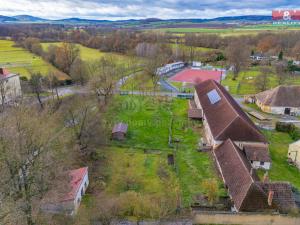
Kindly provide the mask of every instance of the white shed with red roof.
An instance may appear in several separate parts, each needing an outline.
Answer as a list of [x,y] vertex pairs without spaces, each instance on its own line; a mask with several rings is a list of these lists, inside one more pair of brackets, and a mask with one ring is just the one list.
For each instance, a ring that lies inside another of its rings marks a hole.
[[81,202],[82,198],[84,195],[86,191],[89,184],[88,171],[88,167],[84,167],[78,169],[72,170],[68,172],[70,176],[70,185],[69,192],[64,195],[63,196],[63,197],[55,202],[43,204],[42,209],[44,212],[53,213],[62,213],[70,215],[74,215],[76,214]]

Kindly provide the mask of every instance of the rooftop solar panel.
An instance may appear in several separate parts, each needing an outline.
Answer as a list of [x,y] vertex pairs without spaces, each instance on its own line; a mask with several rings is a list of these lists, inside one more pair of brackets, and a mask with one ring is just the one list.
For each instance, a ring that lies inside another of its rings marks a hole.
[[214,104],[220,101],[221,99],[221,98],[216,90],[217,89],[213,89],[213,90],[207,93],[207,95],[212,105],[213,104]]

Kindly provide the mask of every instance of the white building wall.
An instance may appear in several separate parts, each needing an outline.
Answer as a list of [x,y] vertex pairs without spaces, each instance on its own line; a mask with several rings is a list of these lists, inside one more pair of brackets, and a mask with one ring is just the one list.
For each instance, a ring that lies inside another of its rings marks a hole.
[[300,170],[300,141],[298,141],[289,145],[288,156],[288,158],[292,160]]
[[300,115],[300,108],[293,107],[289,107],[288,106],[284,107],[271,107],[271,113],[274,114],[280,114],[284,115],[285,114],[285,110],[286,108],[290,108],[290,114],[293,115],[298,115],[296,116]]
[[[79,189],[78,190],[78,191],[73,203],[74,207],[74,209],[72,215],[76,214],[81,202],[83,196],[84,195],[89,184],[88,173],[87,173],[84,178]],[[83,192],[83,195],[82,194]]]
[[[12,101],[13,101],[17,98],[21,96],[22,96],[21,86],[19,77],[18,75],[14,75],[7,78],[0,82],[3,82],[5,95],[5,101],[6,103]],[[0,101],[2,101],[2,97],[0,93]]]
[[264,163],[262,166],[260,161],[253,161],[251,164],[254,169],[259,169],[270,170],[271,164],[270,162],[264,162]]

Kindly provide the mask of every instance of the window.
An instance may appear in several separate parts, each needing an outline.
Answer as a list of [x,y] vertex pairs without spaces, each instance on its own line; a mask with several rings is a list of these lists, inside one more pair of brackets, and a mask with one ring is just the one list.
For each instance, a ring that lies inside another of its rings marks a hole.
[[221,99],[221,98],[216,90],[217,89],[213,89],[213,90],[207,93],[207,95],[209,99],[211,104],[214,104],[220,101]]
[[253,164],[253,160],[251,160],[251,164]]
[[84,192],[82,188],[81,190],[81,196],[85,195],[84,194]]
[[264,162],[260,162],[260,165],[263,166],[264,164]]

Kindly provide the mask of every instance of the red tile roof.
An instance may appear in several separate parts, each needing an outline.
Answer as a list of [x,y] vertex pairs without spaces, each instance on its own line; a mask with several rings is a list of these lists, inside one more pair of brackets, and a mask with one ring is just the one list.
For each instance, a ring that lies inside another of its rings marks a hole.
[[71,188],[71,191],[64,197],[62,201],[67,201],[74,200],[84,179],[84,178],[88,172],[88,167],[85,167],[81,168],[69,171],[69,174],[71,178],[70,184]]
[[[225,89],[224,87],[217,82],[213,80],[207,80],[195,86],[197,96],[198,96],[204,114],[213,136],[215,140],[224,141],[229,138],[234,141],[257,142],[268,143],[264,136],[255,125],[229,93]],[[214,90],[220,96],[220,100],[213,104],[211,103],[207,94]]]
[[172,81],[179,82],[183,82],[195,84],[205,81],[209,79],[212,79],[218,82],[220,82],[221,81],[222,73],[221,71],[205,70],[191,69],[188,69],[184,70],[174,76],[169,79]]
[[241,150],[229,139],[219,146],[214,150],[214,154],[220,170],[222,177],[237,210],[240,211],[255,211],[270,208],[267,201],[267,197],[265,193],[260,186],[255,183],[260,181],[250,164]]
[[0,76],[6,76],[10,75],[10,73],[7,69],[3,68],[0,68]]

